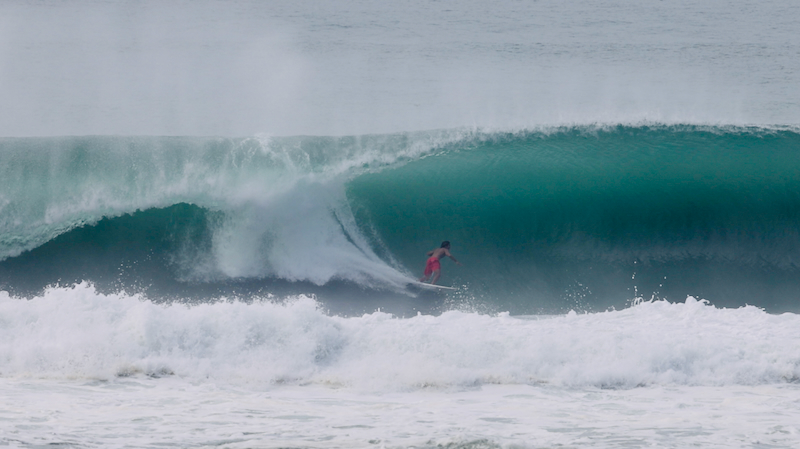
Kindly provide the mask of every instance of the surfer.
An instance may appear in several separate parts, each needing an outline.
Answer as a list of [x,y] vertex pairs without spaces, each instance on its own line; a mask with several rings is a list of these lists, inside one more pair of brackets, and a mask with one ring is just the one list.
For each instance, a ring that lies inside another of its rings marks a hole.
[[427,253],[428,258],[426,264],[423,276],[419,280],[419,282],[425,282],[433,274],[433,278],[429,284],[435,285],[440,276],[440,259],[446,256],[452,259],[456,264],[461,265],[461,263],[454,257],[450,253],[450,241],[443,241],[440,247]]

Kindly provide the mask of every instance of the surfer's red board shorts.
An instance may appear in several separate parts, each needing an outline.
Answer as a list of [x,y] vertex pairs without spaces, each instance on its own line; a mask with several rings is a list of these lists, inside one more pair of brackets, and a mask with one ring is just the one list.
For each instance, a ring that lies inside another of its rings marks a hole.
[[427,261],[424,273],[424,276],[429,276],[435,271],[440,271],[440,262],[438,258],[432,255]]

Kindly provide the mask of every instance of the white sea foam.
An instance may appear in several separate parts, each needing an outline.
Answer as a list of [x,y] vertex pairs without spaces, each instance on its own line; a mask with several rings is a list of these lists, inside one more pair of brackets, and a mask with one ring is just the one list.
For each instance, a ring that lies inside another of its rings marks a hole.
[[718,309],[689,297],[685,303],[644,302],[622,311],[542,317],[519,317],[455,312],[401,319],[379,312],[351,318],[322,314],[312,298],[300,297],[285,304],[224,302],[195,306],[154,304],[134,296],[99,294],[85,283],[74,288],[54,288],[32,300],[15,299],[0,291],[0,445],[23,448],[54,444],[76,447],[312,447],[316,448],[417,447],[477,448],[570,447],[796,447],[800,440],[798,333],[800,318],[793,314],[771,315],[753,307]]
[[234,388],[207,382],[187,382],[180,379],[123,379],[107,382],[0,379],[0,444],[12,447],[41,447],[48,444],[75,447],[214,447],[239,448],[268,447],[353,448],[423,448],[476,449],[560,447],[603,448],[659,447],[678,449],[688,447],[720,448],[743,447],[794,448],[800,440],[800,413],[796,405],[800,397],[800,389],[796,384],[714,387],[653,387],[628,390],[570,389],[523,385],[491,385],[451,393],[430,389],[399,393],[367,394],[321,386],[283,386],[267,389]]
[[800,343],[800,317],[794,314],[770,315],[755,307],[719,309],[688,297],[685,303],[646,302],[622,311],[525,319],[504,314],[488,315],[451,311],[438,316],[418,316],[402,320],[381,312],[350,318],[329,316],[319,310],[313,298],[299,297],[285,304],[224,302],[192,306],[155,304],[133,296],[98,294],[90,285],[82,284],[74,288],[51,288],[41,297],[28,301],[13,299],[3,292],[0,304],[0,355],[3,377],[110,378],[139,374],[170,375],[188,379],[212,379],[228,383],[275,383],[340,385],[367,391],[402,391],[421,388],[460,388],[484,384],[538,384],[626,388],[648,385],[753,385],[794,382],[800,379],[800,360],[795,349]]

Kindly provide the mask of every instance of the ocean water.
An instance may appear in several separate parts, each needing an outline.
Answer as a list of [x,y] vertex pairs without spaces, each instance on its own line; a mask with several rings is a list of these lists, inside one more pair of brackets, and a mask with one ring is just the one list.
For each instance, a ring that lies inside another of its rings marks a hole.
[[[110,2],[8,1],[0,6],[0,295],[0,445],[12,447],[296,447],[300,448],[797,447],[800,443],[800,91],[800,8],[792,2],[405,2]],[[461,265],[444,258],[440,283],[456,290],[431,292],[410,286],[424,268],[426,253],[448,239]]]

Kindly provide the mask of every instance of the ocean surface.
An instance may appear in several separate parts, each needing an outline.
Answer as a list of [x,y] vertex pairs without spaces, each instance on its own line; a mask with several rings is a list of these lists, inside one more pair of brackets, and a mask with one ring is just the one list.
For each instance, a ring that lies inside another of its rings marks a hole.
[[[0,338],[0,447],[465,448],[635,447],[788,448],[800,446],[800,38],[800,6],[788,1],[757,2],[413,1],[404,3],[283,1],[85,2],[9,1],[0,6]],[[421,289],[411,284],[422,274],[427,253],[447,239],[461,266],[443,258],[441,284],[456,290]]]

